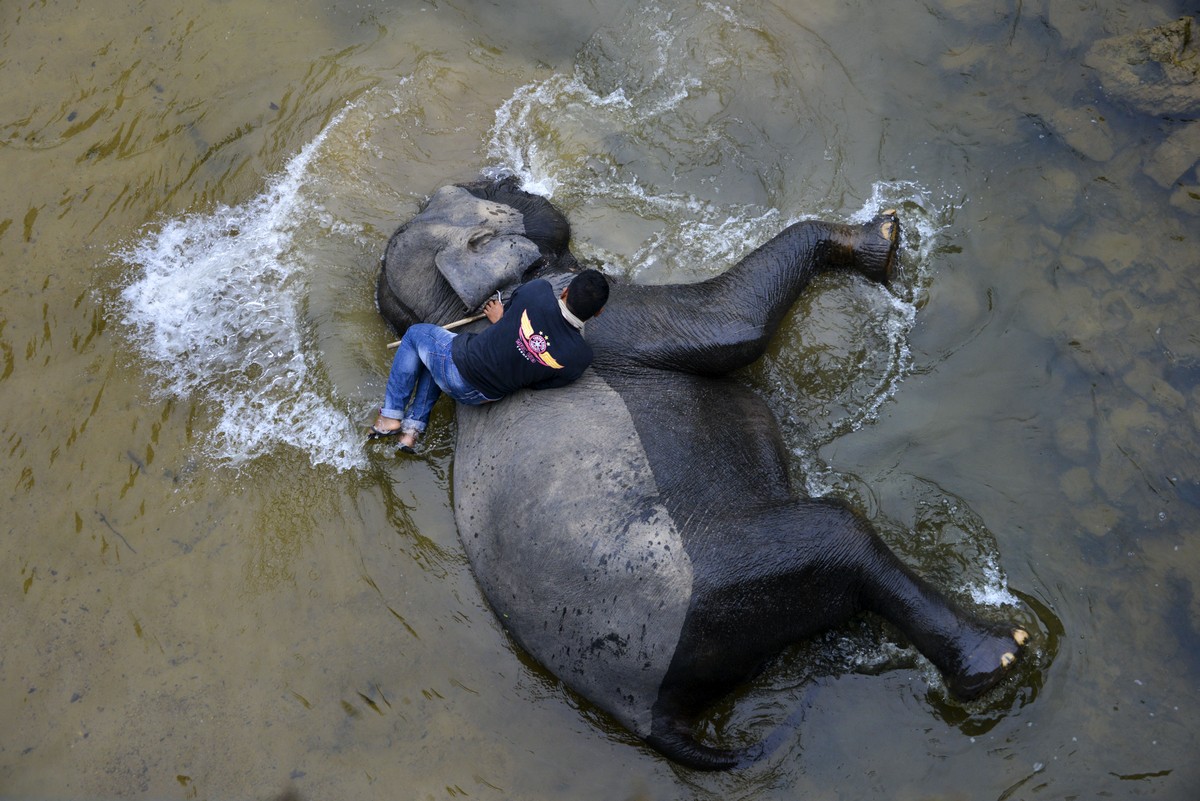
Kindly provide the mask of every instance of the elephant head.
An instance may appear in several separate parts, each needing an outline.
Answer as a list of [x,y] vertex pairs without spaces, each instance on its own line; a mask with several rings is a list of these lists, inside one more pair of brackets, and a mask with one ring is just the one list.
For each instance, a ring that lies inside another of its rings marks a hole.
[[511,181],[445,186],[435,192],[419,213],[394,233],[385,250],[376,294],[382,314],[399,331],[418,321],[445,323],[475,311],[496,291],[526,281],[540,269],[568,261],[569,226],[565,217],[545,199],[523,192]]

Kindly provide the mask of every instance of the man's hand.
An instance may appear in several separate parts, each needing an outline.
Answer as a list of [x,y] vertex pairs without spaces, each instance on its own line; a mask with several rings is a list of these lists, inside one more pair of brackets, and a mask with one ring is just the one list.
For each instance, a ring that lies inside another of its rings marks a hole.
[[504,313],[504,308],[501,302],[494,298],[486,302],[483,307],[483,311],[490,323],[496,323],[501,319]]

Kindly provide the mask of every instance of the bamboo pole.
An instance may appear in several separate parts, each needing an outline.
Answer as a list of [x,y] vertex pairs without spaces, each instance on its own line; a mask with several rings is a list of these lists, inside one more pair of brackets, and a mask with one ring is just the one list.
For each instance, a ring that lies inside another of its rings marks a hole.
[[[486,313],[480,313],[454,321],[443,326],[447,330],[452,330],[486,317]],[[388,349],[393,349],[399,346],[400,340],[386,344]]]

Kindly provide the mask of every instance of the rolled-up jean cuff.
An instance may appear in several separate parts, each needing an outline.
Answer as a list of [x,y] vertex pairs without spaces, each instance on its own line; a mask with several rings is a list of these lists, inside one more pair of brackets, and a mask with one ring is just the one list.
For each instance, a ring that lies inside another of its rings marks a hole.
[[400,430],[405,431],[415,431],[420,434],[424,432],[426,425],[419,421],[409,418],[404,418],[404,412],[392,409],[384,408],[380,410],[380,415],[387,418],[401,420]]
[[401,421],[401,430],[405,432],[414,431],[419,434],[423,433],[426,427],[426,423],[409,418],[406,418]]

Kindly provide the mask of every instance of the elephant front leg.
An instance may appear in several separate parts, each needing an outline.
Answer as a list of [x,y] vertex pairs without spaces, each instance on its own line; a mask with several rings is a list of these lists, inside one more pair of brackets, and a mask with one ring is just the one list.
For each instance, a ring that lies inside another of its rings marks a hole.
[[589,339],[597,350],[597,365],[604,365],[609,355],[646,367],[707,375],[721,375],[750,364],[761,356],[792,305],[818,274],[833,271],[858,272],[874,282],[886,283],[893,271],[898,249],[900,225],[896,211],[888,210],[861,226],[808,220],[791,225],[721,275],[697,284],[653,286],[615,286],[604,315],[589,325]]
[[835,271],[851,271],[860,273],[872,281],[885,284],[892,275],[899,246],[900,224],[897,212],[889,208],[864,224],[843,224],[812,220],[801,221],[790,226],[749,254],[728,271],[700,285],[740,306],[755,307],[760,314],[768,315],[787,310],[817,274]]

